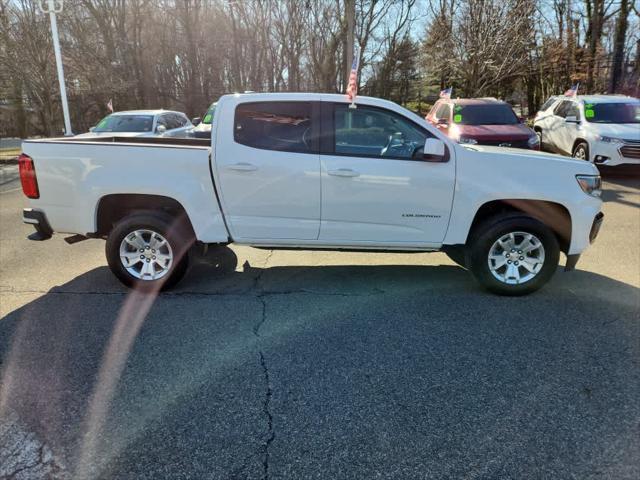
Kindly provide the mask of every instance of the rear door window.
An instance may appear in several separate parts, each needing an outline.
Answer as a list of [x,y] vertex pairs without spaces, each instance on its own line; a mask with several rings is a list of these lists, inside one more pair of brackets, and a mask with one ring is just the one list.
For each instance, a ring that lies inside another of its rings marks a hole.
[[318,151],[314,146],[312,128],[312,102],[256,102],[239,104],[236,108],[234,123],[234,139],[236,143],[259,149],[306,153],[313,153]]

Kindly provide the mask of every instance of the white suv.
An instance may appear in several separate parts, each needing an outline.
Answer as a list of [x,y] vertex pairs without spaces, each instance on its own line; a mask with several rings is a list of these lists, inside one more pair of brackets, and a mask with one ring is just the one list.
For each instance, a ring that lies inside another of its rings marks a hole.
[[588,95],[590,96],[566,97],[559,96],[546,110],[537,113],[533,128],[540,137],[541,148],[599,164],[613,165],[628,164],[640,164],[640,99],[616,95]]

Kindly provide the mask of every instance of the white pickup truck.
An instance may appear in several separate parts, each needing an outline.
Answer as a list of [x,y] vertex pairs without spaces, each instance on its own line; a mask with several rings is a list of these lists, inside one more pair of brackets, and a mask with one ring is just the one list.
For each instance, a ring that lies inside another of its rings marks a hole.
[[566,269],[573,269],[580,255],[595,238],[602,222],[600,175],[591,163],[538,152],[455,143],[418,116],[389,101],[359,96],[354,109],[342,95],[299,93],[226,95],[218,102],[210,139],[120,138],[63,138],[25,141],[19,163],[23,189],[31,204],[23,213],[23,220],[37,228],[30,238],[44,241],[55,232],[76,234],[66,239],[70,244],[85,238],[106,238],[106,257],[111,270],[127,286],[143,289],[161,289],[177,282],[187,270],[193,243],[225,245],[232,243],[264,248],[355,250],[364,251],[444,251],[456,262],[471,271],[481,284],[495,293],[517,295],[533,292],[547,282],[557,269],[560,250],[567,255]]

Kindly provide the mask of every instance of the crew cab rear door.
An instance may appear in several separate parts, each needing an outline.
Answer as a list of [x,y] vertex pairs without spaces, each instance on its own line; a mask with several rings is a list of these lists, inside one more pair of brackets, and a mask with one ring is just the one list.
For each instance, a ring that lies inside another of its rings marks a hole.
[[435,136],[423,126],[396,112],[383,108],[358,103],[357,108],[350,108],[347,103],[322,102],[321,174],[322,178],[322,211],[320,239],[323,243],[383,246],[402,245],[410,246],[441,243],[445,235],[449,219],[454,191],[455,173],[455,159],[439,163],[425,161],[421,153],[426,138]]
[[230,232],[234,241],[267,241],[279,239],[291,239],[314,240],[318,238],[320,221],[320,170],[318,149],[319,105],[310,94],[307,100],[274,100],[264,101],[229,97],[217,107],[214,152],[217,189]]

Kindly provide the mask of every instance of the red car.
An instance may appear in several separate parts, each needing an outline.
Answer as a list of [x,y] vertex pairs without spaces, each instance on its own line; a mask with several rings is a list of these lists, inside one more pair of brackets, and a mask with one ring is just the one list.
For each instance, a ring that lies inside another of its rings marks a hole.
[[535,132],[524,124],[522,119],[518,117],[508,103],[491,98],[483,99],[442,99],[438,100],[427,115],[426,120],[433,124],[439,129],[460,143],[499,146],[540,150],[539,139]]

